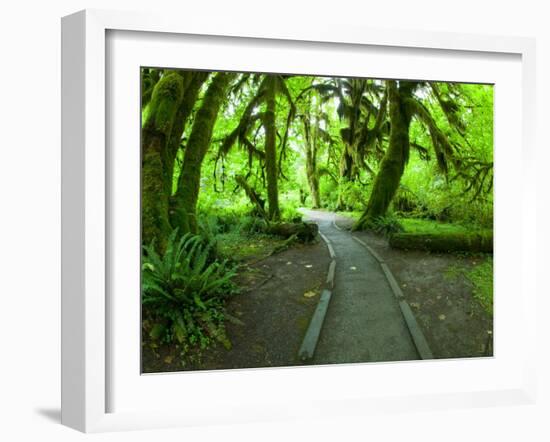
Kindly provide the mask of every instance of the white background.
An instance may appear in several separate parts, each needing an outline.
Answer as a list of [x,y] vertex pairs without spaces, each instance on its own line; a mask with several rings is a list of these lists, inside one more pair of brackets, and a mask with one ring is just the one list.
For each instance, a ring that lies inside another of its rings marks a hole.
[[[1,277],[0,359],[0,438],[4,440],[81,440],[87,437],[59,425],[60,285],[60,17],[85,7],[143,10],[154,7],[158,11],[180,14],[183,21],[192,19],[193,14],[216,14],[230,20],[234,14],[254,20],[293,21],[298,27],[301,20],[314,21],[318,24],[334,22],[381,27],[534,36],[538,38],[538,79],[550,78],[550,31],[547,24],[550,14],[543,9],[544,2],[525,0],[518,2],[467,0],[448,2],[422,0],[410,1],[302,1],[252,2],[225,0],[204,2],[120,0],[56,1],[45,2],[20,0],[16,3],[4,4],[0,18],[1,47],[0,92],[0,192],[2,204],[0,219],[1,244],[0,273]],[[277,423],[95,435],[96,440],[150,440],[154,438],[173,438],[195,440],[267,440],[296,439],[345,440],[349,439],[398,440],[406,437],[410,440],[548,440],[550,433],[547,425],[550,414],[549,359],[550,340],[548,321],[544,316],[549,306],[542,280],[545,262],[543,249],[548,246],[548,235],[541,227],[549,224],[548,211],[543,205],[549,186],[543,179],[550,158],[546,141],[541,137],[538,148],[539,186],[539,325],[540,371],[538,404],[533,406],[430,412],[418,412],[345,419]],[[550,120],[550,111],[544,105],[550,98],[547,82],[538,81],[538,120],[540,134]]]

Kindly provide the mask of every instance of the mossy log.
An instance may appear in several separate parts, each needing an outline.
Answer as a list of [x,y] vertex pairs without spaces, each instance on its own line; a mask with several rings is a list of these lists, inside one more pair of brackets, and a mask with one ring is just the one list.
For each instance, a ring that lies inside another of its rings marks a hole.
[[307,223],[303,222],[295,223],[282,223],[274,223],[269,225],[266,229],[266,233],[283,237],[284,238],[289,238],[295,235],[301,242],[310,242],[314,240],[318,232],[318,225],[313,223]]
[[429,233],[404,233],[397,233],[391,236],[389,240],[390,246],[397,249],[414,250],[421,250],[435,252],[474,252],[493,253],[493,236],[492,232],[431,234]]

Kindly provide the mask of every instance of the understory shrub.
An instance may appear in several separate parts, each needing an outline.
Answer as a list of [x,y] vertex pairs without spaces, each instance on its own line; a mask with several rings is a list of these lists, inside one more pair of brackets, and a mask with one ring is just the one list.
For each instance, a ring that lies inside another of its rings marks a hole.
[[214,340],[221,342],[225,347],[231,347],[225,333],[223,309],[225,298],[237,292],[232,280],[236,273],[236,267],[226,260],[221,261],[216,257],[213,245],[198,235],[189,234],[179,235],[176,228],[170,235],[165,253],[158,254],[153,243],[143,247],[144,251],[142,258],[142,305],[145,313],[152,322],[149,332],[151,339],[164,341],[181,343],[184,354],[190,347],[199,346],[204,349]]
[[389,215],[379,217],[374,220],[371,225],[371,228],[375,233],[389,237],[390,236],[396,233],[403,232],[404,229],[398,218],[392,214],[387,214]]

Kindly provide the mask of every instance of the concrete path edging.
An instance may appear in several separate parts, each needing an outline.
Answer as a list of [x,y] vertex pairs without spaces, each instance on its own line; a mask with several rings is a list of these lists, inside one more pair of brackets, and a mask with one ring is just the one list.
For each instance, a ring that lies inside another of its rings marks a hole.
[[434,359],[433,354],[421,329],[409,305],[405,299],[402,291],[393,274],[383,259],[369,246],[359,238],[352,234],[352,238],[365,247],[370,254],[377,260],[398,302],[402,314],[416,348],[421,359]]
[[326,236],[319,232],[319,234],[328,247],[329,254],[332,259],[327,273],[326,288],[322,292],[319,301],[308,326],[298,353],[300,360],[304,362],[311,360],[313,358],[326,315],[332,294],[332,290],[334,287],[334,280],[336,264],[334,250],[330,242]]
[[303,340],[298,355],[301,361],[305,362],[313,358],[318,341],[332,294],[331,290],[324,289],[320,297],[319,302],[313,315]]

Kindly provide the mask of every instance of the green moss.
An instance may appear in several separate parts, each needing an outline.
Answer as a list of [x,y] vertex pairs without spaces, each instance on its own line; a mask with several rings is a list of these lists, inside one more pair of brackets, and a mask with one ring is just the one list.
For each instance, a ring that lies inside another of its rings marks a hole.
[[472,269],[466,272],[465,276],[470,280],[473,285],[473,296],[483,307],[489,314],[493,313],[493,258],[489,258],[477,265]]
[[447,268],[444,273],[444,277],[451,281],[456,280],[459,276],[463,276],[469,280],[472,285],[472,295],[479,303],[488,314],[493,315],[493,258],[489,256],[485,258],[478,258],[473,262],[474,267],[470,268],[464,264],[455,264]]
[[480,231],[482,232],[466,233],[451,232],[443,233],[397,233],[391,236],[389,240],[390,246],[397,249],[414,250],[422,250],[436,252],[475,252],[492,253],[493,249],[493,239],[492,232],[488,231]]
[[218,252],[223,256],[239,261],[245,261],[255,258],[259,258],[270,255],[274,249],[278,247],[284,243],[284,239],[277,238],[272,236],[259,234],[255,235],[250,235],[245,233],[235,232],[217,235]]
[[155,239],[159,250],[164,250],[164,242],[171,230],[168,219],[168,199],[164,188],[163,173],[163,165],[160,146],[162,140],[158,137],[147,137],[146,135],[144,142],[147,142],[147,147],[144,151],[142,170],[142,239],[144,244],[148,245]]
[[213,131],[220,108],[225,98],[227,89],[235,74],[219,72],[215,75],[206,92],[202,101],[202,105],[196,114],[191,133],[185,149],[182,168],[178,181],[178,187],[174,199],[175,205],[172,220],[172,224],[183,232],[190,231],[196,233],[198,229],[196,213],[196,208],[200,185],[202,163],[210,145]]
[[403,82],[399,88],[395,81],[388,81],[391,126],[389,146],[381,162],[379,171],[374,181],[371,195],[364,213],[354,226],[353,230],[362,230],[371,228],[376,220],[385,215],[397,190],[409,156],[409,130],[411,115],[404,102],[412,93],[412,89],[408,86],[408,82]]
[[146,118],[142,132],[142,237],[143,243],[148,245],[155,239],[158,249],[162,252],[167,237],[171,229],[168,217],[168,206],[170,191],[170,180],[166,177],[171,175],[166,169],[166,154],[167,144],[177,111],[183,95],[183,78],[175,72],[166,72],[155,86],[150,103],[146,107],[142,115]]
[[152,129],[163,134],[167,137],[170,135],[175,116],[183,96],[184,88],[183,80],[182,76],[175,72],[171,71],[163,75],[153,90],[152,97],[146,115],[147,119],[144,126],[150,130]]
[[451,233],[470,233],[473,229],[458,224],[444,223],[435,220],[411,218],[399,218],[399,223],[404,227],[405,232],[412,233],[444,234]]

